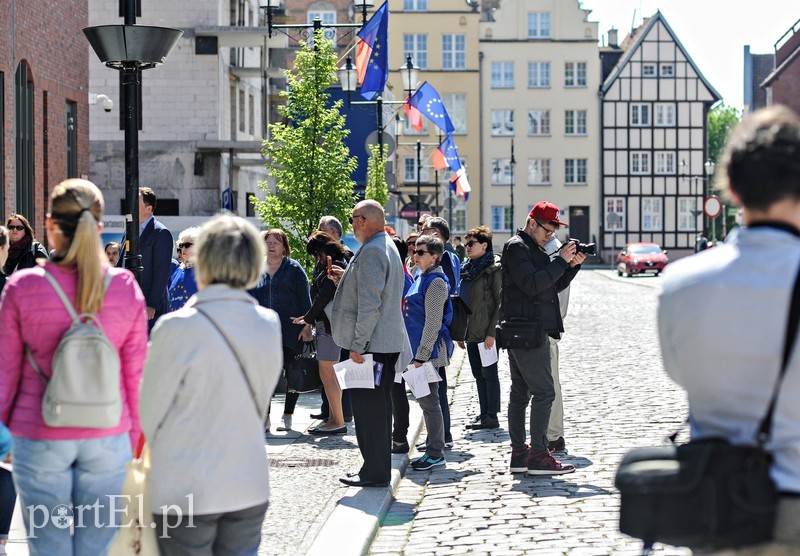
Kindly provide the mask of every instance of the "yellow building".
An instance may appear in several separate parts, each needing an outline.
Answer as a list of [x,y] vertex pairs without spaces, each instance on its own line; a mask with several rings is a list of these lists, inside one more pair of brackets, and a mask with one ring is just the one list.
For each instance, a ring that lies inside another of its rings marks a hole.
[[[427,81],[438,91],[456,129],[453,135],[462,163],[466,168],[472,189],[468,202],[450,195],[449,180],[452,173],[448,170],[438,172],[438,189],[431,157],[440,140],[438,128],[426,119],[423,131],[417,132],[403,120],[397,140],[397,152],[395,172],[401,196],[401,205],[405,204],[410,209],[405,213],[410,219],[415,217],[417,183],[417,141],[422,142],[419,190],[433,211],[448,219],[453,234],[462,234],[470,227],[480,223],[478,193],[481,183],[480,135],[479,12],[462,0],[388,0],[390,13],[388,29],[391,73],[389,79],[395,98],[404,98],[400,67],[405,64],[408,54],[420,69],[420,81]],[[400,109],[397,114],[405,121],[405,113]]]
[[[599,200],[600,106],[598,96],[601,74],[598,44],[598,24],[588,20],[589,11],[581,9],[579,0],[506,0],[480,25],[481,77],[480,84],[483,164],[480,178],[473,173],[471,182],[483,223],[493,230],[497,247],[523,224],[530,209],[537,201],[547,200],[556,204],[571,227],[558,234],[559,238],[574,237],[586,242],[597,240],[601,215]],[[511,156],[512,140],[514,147],[514,165]]]

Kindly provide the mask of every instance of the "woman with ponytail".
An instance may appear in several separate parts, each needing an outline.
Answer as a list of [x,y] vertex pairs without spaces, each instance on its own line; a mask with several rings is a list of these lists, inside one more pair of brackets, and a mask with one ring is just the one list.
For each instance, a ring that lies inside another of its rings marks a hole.
[[[141,434],[138,415],[138,392],[147,346],[147,326],[144,298],[133,276],[128,270],[111,268],[102,250],[100,239],[103,198],[98,188],[87,180],[70,179],[54,187],[46,220],[46,232],[49,246],[55,250],[52,259],[37,266],[16,272],[8,279],[0,306],[0,328],[3,332],[3,348],[0,352],[0,420],[8,425],[14,437],[13,463],[15,484],[23,507],[35,507],[37,512],[23,512],[28,535],[30,554],[35,555],[106,554],[116,531],[113,521],[119,515],[113,505],[121,491],[126,472],[125,463],[129,460]],[[41,407],[45,384],[30,363],[28,351],[45,377],[51,377],[53,356],[62,337],[73,322],[45,272],[55,279],[77,312],[93,314],[119,355],[122,413],[118,425],[108,428],[51,427],[44,423]],[[72,518],[74,535],[66,524]],[[107,273],[110,279],[105,290]]]

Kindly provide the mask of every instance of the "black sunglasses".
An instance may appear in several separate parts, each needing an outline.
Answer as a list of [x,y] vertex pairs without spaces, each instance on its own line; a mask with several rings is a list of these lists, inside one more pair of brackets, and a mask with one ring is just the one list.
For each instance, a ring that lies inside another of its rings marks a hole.
[[22,225],[9,225],[6,227],[10,230],[14,230],[21,231],[25,230],[25,227]]
[[188,248],[193,246],[194,244],[190,242],[185,242],[187,243],[179,243],[177,247],[179,248],[177,249],[183,249]]
[[467,247],[471,247],[476,244],[481,243],[476,240],[469,240],[471,241],[467,241],[464,245]]
[[417,249],[413,250],[412,248],[411,252],[415,255],[421,255],[429,253],[429,251],[420,249]]
[[349,218],[349,223],[352,224],[355,217],[356,218],[361,218],[365,220],[367,218],[361,215],[354,215],[350,217]]

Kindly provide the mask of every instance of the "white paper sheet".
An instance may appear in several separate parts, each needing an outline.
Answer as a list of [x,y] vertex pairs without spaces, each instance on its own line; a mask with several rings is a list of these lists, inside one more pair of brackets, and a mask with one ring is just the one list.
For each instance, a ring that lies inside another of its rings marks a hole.
[[13,472],[13,465],[10,463],[0,462],[0,468],[4,469],[10,472]]
[[364,363],[358,364],[349,359],[334,365],[335,374],[340,385],[341,389],[364,388],[371,389],[375,389],[375,377],[373,369],[373,358],[372,354],[363,354]]
[[402,375],[411,390],[413,395],[417,398],[421,398],[430,394],[430,389],[426,370],[424,365],[417,368],[413,363],[408,366],[406,371]]
[[486,348],[485,343],[481,341],[478,345],[481,362],[483,367],[487,367],[493,364],[498,362],[498,356],[496,344],[497,343],[493,344],[491,348]]

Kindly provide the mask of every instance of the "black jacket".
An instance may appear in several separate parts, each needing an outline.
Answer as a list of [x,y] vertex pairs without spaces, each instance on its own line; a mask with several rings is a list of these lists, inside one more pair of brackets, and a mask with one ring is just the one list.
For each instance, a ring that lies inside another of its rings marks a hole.
[[49,259],[47,251],[41,243],[35,241],[15,259],[11,259],[10,255],[2,271],[9,277],[14,271],[36,267],[36,259]]
[[[316,262],[313,272],[314,276],[310,288],[310,292],[312,303],[310,308],[304,316],[304,321],[309,324],[313,325],[320,322],[323,322],[327,332],[331,335],[331,324],[327,316],[324,311],[325,308],[334,298],[337,286],[327,275],[327,263]],[[332,261],[332,265],[337,265],[344,269],[348,266],[345,260],[337,259]]]
[[553,260],[541,249],[529,235],[522,230],[518,230],[516,235],[505,243],[501,260],[503,279],[500,320],[521,319],[530,321],[540,326],[550,336],[558,339],[564,330],[560,312],[558,293],[567,287],[580,269],[580,265],[572,267],[561,257],[557,257]]

